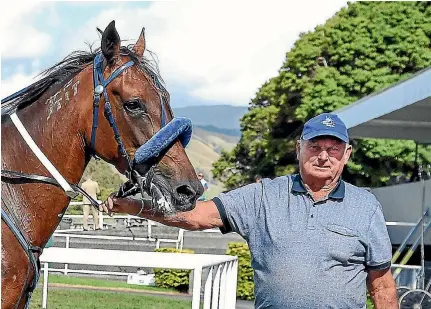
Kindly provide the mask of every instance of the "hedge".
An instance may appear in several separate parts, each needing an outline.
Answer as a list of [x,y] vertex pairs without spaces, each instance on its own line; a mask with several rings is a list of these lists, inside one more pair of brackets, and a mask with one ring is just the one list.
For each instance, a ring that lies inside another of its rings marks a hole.
[[[163,288],[173,288],[181,292],[188,292],[189,284],[189,277],[191,270],[187,270],[165,269],[156,268],[153,269],[155,276],[155,282],[156,286]],[[193,250],[186,249],[182,250],[178,250],[174,248],[160,248],[155,250],[155,252],[181,253],[194,253]]]
[[254,300],[254,273],[251,264],[251,255],[247,244],[238,242],[228,243],[228,249],[226,253],[233,256],[238,256],[238,261],[237,296],[238,298],[248,300]]

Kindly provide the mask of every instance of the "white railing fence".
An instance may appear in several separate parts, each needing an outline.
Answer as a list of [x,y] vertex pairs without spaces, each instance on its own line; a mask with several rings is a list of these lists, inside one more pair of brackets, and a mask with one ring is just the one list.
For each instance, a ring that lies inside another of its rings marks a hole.
[[[42,308],[47,308],[48,300],[48,273],[53,270],[48,267],[48,263],[97,265],[106,266],[125,266],[154,268],[187,269],[193,271],[193,282],[192,309],[199,309],[202,301],[204,309],[234,309],[236,305],[236,296],[238,265],[238,259],[236,256],[222,255],[148,252],[127,251],[113,250],[89,249],[59,248],[52,247],[45,249],[40,259],[43,264],[43,273],[44,281],[43,285]],[[208,276],[204,279],[203,298],[201,295],[203,276],[203,270],[208,270]],[[102,303],[100,308],[104,308]]]
[[[146,241],[155,243],[155,248],[158,249],[165,243],[174,243],[176,249],[182,250],[184,243],[184,237],[186,230],[178,228],[178,236],[175,238],[161,238],[153,234],[152,227],[157,226],[158,223],[147,219],[130,215],[122,215],[106,216],[107,220],[103,220],[103,214],[99,213],[100,226],[102,227],[104,223],[108,220],[116,222],[119,220],[124,220],[124,224],[126,227],[131,226],[134,220],[138,220],[139,222],[146,221],[147,223],[147,237],[117,236],[100,235],[78,234],[72,234],[69,232],[74,232],[78,230],[82,231],[82,228],[58,229],[53,233],[53,238],[65,238],[65,248],[70,248],[71,239],[83,239],[106,240],[113,240],[134,241],[141,242]],[[130,274],[124,272],[120,272],[95,270],[84,270],[86,269],[79,270],[69,269],[69,266],[66,262],[63,269],[54,268],[50,268],[50,271],[60,271],[65,275],[78,272],[81,273],[99,275],[109,275],[126,276]],[[83,215],[64,215],[63,218],[79,219],[83,219]],[[200,232],[207,233],[221,233],[219,229],[207,229]],[[83,205],[83,202],[72,202],[71,205]]]
[[[179,228],[178,237],[175,239],[160,238],[146,237],[135,237],[119,236],[97,235],[66,234],[66,233],[60,231],[56,231],[53,235],[54,238],[65,238],[65,248],[70,248],[70,239],[84,239],[107,240],[112,240],[135,241],[139,242],[146,241],[155,242],[155,248],[159,248],[162,243],[176,243],[176,249],[183,250],[184,234],[184,230]],[[80,270],[79,272],[90,274],[95,274],[104,275],[108,274],[115,275],[123,275],[126,273],[110,272],[102,271]],[[71,270],[67,267],[70,265],[65,264],[62,272],[65,276],[69,273],[76,272],[75,270]],[[59,269],[51,269],[57,271]]]
[[[147,225],[149,235],[151,235],[151,227],[155,225],[155,221],[148,220],[137,216],[127,215],[120,215],[108,216],[103,212],[98,212],[99,221],[99,225],[101,229],[106,229],[109,225],[104,220],[111,221],[115,221],[120,219],[124,220],[126,227],[130,226],[133,220],[143,221],[147,221],[148,227]],[[77,215],[73,215],[65,214],[62,218],[83,219],[83,214]],[[85,204],[82,202],[70,202],[69,206],[77,205],[82,206]],[[92,212],[90,212],[89,217],[94,220]],[[97,200],[98,203],[102,203],[103,201]],[[78,226],[76,223],[71,226]],[[71,228],[74,230],[79,228]],[[83,224],[79,224],[80,227]]]
[[[103,230],[104,224],[104,218],[103,213],[99,211],[99,225]],[[71,202],[70,201],[69,206],[74,206],[78,205],[82,206],[85,204],[82,202]],[[67,218],[67,217],[71,218],[75,217],[79,217],[83,218],[83,215],[64,215],[63,218]],[[90,210],[90,215],[88,216],[94,219],[92,214]],[[102,203],[104,201],[98,200],[97,201],[98,203]],[[92,207],[94,206],[89,206]]]

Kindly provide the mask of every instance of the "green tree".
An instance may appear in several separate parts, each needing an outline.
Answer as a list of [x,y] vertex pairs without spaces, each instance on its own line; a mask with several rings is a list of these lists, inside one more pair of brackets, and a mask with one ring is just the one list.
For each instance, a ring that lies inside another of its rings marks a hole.
[[[431,65],[431,2],[355,2],[342,9],[324,24],[307,33],[301,33],[293,48],[288,52],[279,74],[262,85],[249,105],[249,111],[241,120],[242,136],[237,146],[230,153],[224,152],[219,160],[213,166],[213,174],[230,189],[252,181],[255,174],[273,177],[296,171],[295,143],[299,136],[304,122],[317,114],[335,110],[394,83],[410,77],[414,73]],[[344,172],[343,177],[348,181],[361,186],[377,186],[384,185],[390,177],[403,173],[408,176],[413,170],[415,145],[413,141],[362,139],[353,141],[354,153],[350,162]],[[419,146],[419,162],[431,163],[431,147]]]

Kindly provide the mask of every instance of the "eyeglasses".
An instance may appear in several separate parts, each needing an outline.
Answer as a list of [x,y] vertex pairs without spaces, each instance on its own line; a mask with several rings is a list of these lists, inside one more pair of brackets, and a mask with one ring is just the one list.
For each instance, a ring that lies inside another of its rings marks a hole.
[[338,156],[344,154],[345,152],[348,148],[344,145],[336,145],[329,147],[322,147],[317,144],[313,143],[307,143],[307,149],[312,153],[316,155],[320,154],[321,152],[325,151],[327,152],[329,156]]

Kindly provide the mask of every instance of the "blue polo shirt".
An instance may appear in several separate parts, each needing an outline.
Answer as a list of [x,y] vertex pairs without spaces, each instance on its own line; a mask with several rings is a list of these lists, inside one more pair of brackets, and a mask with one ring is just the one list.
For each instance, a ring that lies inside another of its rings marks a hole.
[[224,225],[220,230],[224,233],[235,231],[246,240],[251,252],[255,284],[255,308],[292,309],[332,308],[359,309],[366,309],[366,284],[367,270],[387,269],[391,263],[391,245],[381,207],[374,195],[367,191],[342,181],[337,186],[324,200],[315,202],[304,187],[299,175],[288,175],[271,180],[265,179],[260,183],[254,183],[220,195],[214,199]]

